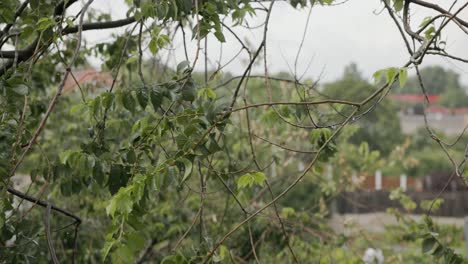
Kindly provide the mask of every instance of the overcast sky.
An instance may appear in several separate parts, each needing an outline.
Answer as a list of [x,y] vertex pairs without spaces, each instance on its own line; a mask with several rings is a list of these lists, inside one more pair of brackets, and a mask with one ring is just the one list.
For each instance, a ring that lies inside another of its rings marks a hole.
[[[298,74],[305,72],[305,77],[315,79],[323,72],[322,81],[330,81],[340,76],[344,67],[351,62],[356,62],[364,77],[369,78],[376,70],[392,66],[397,67],[402,65],[408,60],[408,54],[396,27],[386,11],[380,12],[383,6],[379,0],[350,0],[344,4],[330,7],[317,6],[313,8],[302,51],[299,59]],[[293,67],[296,54],[302,38],[308,15],[309,9],[298,10],[293,8],[287,2],[276,2],[270,19],[267,46],[269,72],[288,71]],[[468,57],[468,37],[462,32],[454,27],[450,27],[444,37],[447,43],[447,50],[456,55]],[[458,62],[450,61],[446,59],[427,56],[423,65],[439,64],[451,69],[460,74],[463,83],[468,86],[468,65]],[[115,19],[124,17],[127,9],[122,0],[109,1],[105,0],[97,0],[92,5],[104,11],[110,11]],[[226,42],[222,48],[222,64],[230,60],[239,50],[240,46],[229,33],[225,30]],[[232,28],[244,39],[248,38],[253,47],[257,47],[262,38],[263,27],[252,31],[240,27]],[[213,69],[218,61],[221,45],[210,36],[208,47],[210,64]],[[86,32],[86,38],[91,44],[109,40],[111,32],[99,31]],[[171,62],[184,60],[184,56],[181,41],[176,41],[173,46],[174,52]],[[237,60],[224,69],[239,74],[245,69],[245,60]],[[419,24],[422,19],[432,13],[413,9],[412,16],[415,25]],[[262,23],[264,16],[261,11],[258,18],[249,19],[250,25],[258,25]],[[195,53],[195,42],[189,46],[189,53],[192,60]],[[448,4],[453,1],[441,0],[436,2],[441,5]],[[199,69],[203,66],[202,55],[198,63]],[[260,64],[255,70],[260,72],[264,70]],[[464,12],[460,17],[468,17],[468,12]],[[99,61],[93,60],[94,65],[99,65]],[[188,38],[192,37],[189,31]]]

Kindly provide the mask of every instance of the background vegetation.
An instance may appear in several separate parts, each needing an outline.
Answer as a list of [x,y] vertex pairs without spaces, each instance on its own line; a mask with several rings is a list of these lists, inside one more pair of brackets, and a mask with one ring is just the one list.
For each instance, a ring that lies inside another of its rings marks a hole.
[[[467,138],[463,133],[454,139],[434,132],[430,128],[410,136],[401,134],[398,112],[401,106],[387,99],[389,93],[441,94],[441,104],[450,108],[467,107],[466,93],[456,73],[437,66],[418,68],[429,51],[445,57],[441,36],[447,23],[454,23],[466,31],[467,23],[458,15],[466,4],[441,10],[418,1],[397,0],[382,2],[382,7],[400,28],[406,26],[409,6],[433,9],[443,15],[424,20],[417,29],[406,28],[402,33],[404,41],[413,41],[407,64],[376,71],[374,83],[363,77],[356,63],[349,65],[338,80],[327,83],[301,78],[291,73],[269,74],[266,52],[269,15],[276,2],[254,3],[247,1],[128,1],[127,17],[118,21],[92,7],[92,1],[27,1],[5,0],[0,8],[0,57],[2,61],[0,72],[0,263],[133,263],[291,263],[360,263],[366,247],[382,248],[389,263],[463,263],[461,229],[436,225],[428,214],[419,223],[406,215],[416,206],[403,192],[396,190],[390,197],[403,205],[405,211],[389,210],[399,221],[382,233],[340,233],[330,225],[332,200],[343,192],[356,190],[352,175],[370,175],[378,168],[393,176],[404,172],[416,178],[443,171],[464,180]],[[200,53],[207,52],[205,37],[212,34],[222,44],[228,33],[237,37],[232,29],[247,25],[248,17],[266,13],[262,41],[254,48],[237,38],[248,58],[243,75],[236,76],[220,68],[196,72],[195,65],[203,62]],[[107,83],[81,83],[75,76],[79,69],[88,69],[90,56],[103,59],[102,71],[112,73]],[[186,59],[171,67],[163,58],[179,30],[184,42],[196,43],[197,51],[189,56],[185,47]],[[84,46],[83,31],[125,28],[124,33],[114,35],[110,42]],[[330,0],[316,1],[290,1],[294,8],[340,4]],[[262,75],[252,75],[253,64],[263,66]],[[67,79],[77,83],[73,89],[64,89]],[[67,12],[71,6],[80,6],[77,13]],[[408,76],[408,69],[416,70],[417,75]]]

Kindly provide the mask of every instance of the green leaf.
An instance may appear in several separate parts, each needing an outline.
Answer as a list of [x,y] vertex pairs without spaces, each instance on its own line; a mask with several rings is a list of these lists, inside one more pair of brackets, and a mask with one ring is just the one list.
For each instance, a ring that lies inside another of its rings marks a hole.
[[295,215],[295,212],[294,208],[288,207],[284,207],[283,209],[282,207],[281,213],[281,217],[286,218],[290,217]]
[[215,92],[211,89],[209,88],[206,88],[198,90],[197,95],[200,98],[204,97],[207,98],[214,100],[217,97]]
[[393,5],[396,12],[398,12],[402,10],[404,5],[404,0],[394,0],[394,4]]
[[332,135],[332,130],[328,128],[322,128],[318,129],[313,129],[310,134],[310,136],[312,143],[318,145],[320,148]]
[[109,185],[109,191],[113,194],[117,193],[121,186],[122,187],[126,185],[131,175],[130,172],[129,168],[124,166],[120,164],[112,164],[111,166],[108,185]]
[[[6,3],[7,4],[2,3],[2,7],[0,10],[0,23],[12,23],[14,22],[15,14],[14,9],[14,5],[10,3]],[[10,7],[9,5],[10,4]],[[4,5],[6,6],[3,6]]]
[[238,179],[237,182],[238,189],[242,189],[246,187],[251,187],[255,184],[260,185],[258,186],[263,186],[264,182],[266,179],[266,177],[264,173],[262,172],[256,172],[252,173],[249,173],[245,174]]
[[36,30],[40,31],[44,31],[48,28],[54,25],[55,23],[54,19],[51,17],[43,17],[39,19],[36,25]]
[[135,110],[135,101],[133,97],[131,92],[129,91],[124,91],[122,95],[122,102],[124,107],[129,111],[133,113]]
[[157,38],[152,38],[149,44],[149,48],[153,56],[156,55],[157,51],[159,50],[157,42]]
[[69,180],[64,180],[64,181],[60,183],[60,189],[61,193],[65,196],[69,196],[73,193],[72,186],[72,181],[68,179]]
[[126,64],[132,64],[137,62],[138,61],[138,57],[137,56],[133,56],[131,57],[130,57],[126,60]]
[[110,251],[116,242],[115,240],[110,240],[112,241],[106,241],[104,245],[104,248],[102,250],[102,256],[103,260],[105,260]]
[[98,116],[101,108],[101,97],[97,97],[93,99],[92,99],[89,104],[90,110],[90,118],[92,118],[92,115],[97,116]]
[[146,87],[141,87],[143,88],[137,89],[136,93],[137,99],[139,103],[143,110],[144,109],[145,109],[147,105],[149,97],[148,95],[148,91],[147,91]]
[[183,256],[179,255],[172,255],[164,258],[161,262],[161,264],[183,264],[188,263],[186,259]]
[[71,169],[67,166],[59,163],[59,164],[54,165],[53,170],[53,174],[54,180],[56,180],[63,179],[67,177],[71,174],[69,170]]
[[107,109],[110,109],[113,104],[115,96],[113,93],[107,92],[105,92],[101,94],[102,98],[102,102],[103,106]]
[[113,251],[111,257],[111,263],[132,263],[135,257],[128,245],[124,244],[121,243],[116,250]]
[[197,95],[197,87],[194,81],[190,78],[185,84],[185,85],[181,87],[182,91],[181,89],[182,98],[184,101],[188,101],[191,102],[195,100]]
[[12,89],[16,94],[23,95],[27,95],[28,93],[29,87],[24,84],[20,84],[16,86]]
[[177,69],[176,67],[178,73],[182,73],[184,70],[189,68],[190,63],[187,61],[183,61],[181,62],[177,65]]
[[368,143],[366,142],[362,142],[359,147],[358,150],[359,153],[363,159],[366,159],[367,158],[369,154],[369,150]]
[[453,250],[449,248],[445,248],[444,255],[444,260],[445,264],[454,264],[452,263],[452,259],[454,255],[454,254]]
[[93,177],[96,182],[101,186],[103,186],[105,183],[105,175],[102,168],[101,163],[98,161],[96,161],[95,165],[93,168]]
[[388,84],[392,84],[394,81],[398,73],[397,69],[393,67],[389,67],[391,68],[386,69],[386,79]]
[[63,152],[62,151],[59,155],[59,158],[62,164],[66,164],[67,162],[67,161],[72,154],[76,152],[77,151],[71,150],[67,150]]
[[229,251],[227,247],[223,245],[222,244],[219,248],[219,253],[214,255],[213,258],[213,263],[214,261],[216,263],[221,262],[225,259],[229,257]]
[[429,17],[425,17],[422,22],[419,26],[419,28],[425,27],[427,25],[429,25],[427,24],[431,21],[432,17],[428,16]]
[[[393,67],[389,67],[391,68],[382,69],[377,71],[373,74],[373,78],[376,83],[379,83],[381,80],[383,74],[385,73],[386,82],[390,84],[392,84],[399,73],[400,72],[404,69],[407,70],[404,68],[400,69]],[[406,82],[406,77],[405,80]]]
[[433,256],[437,258],[441,257],[443,255],[444,251],[444,246],[439,244],[432,253]]
[[143,236],[140,233],[134,232],[127,234],[127,240],[126,244],[127,244],[129,249],[133,252],[137,252],[143,249],[145,245],[145,240]]
[[433,237],[431,236],[423,240],[422,245],[422,249],[423,253],[426,253],[432,250],[432,249],[437,242],[437,240]]
[[5,214],[6,208],[5,208],[6,203],[4,199],[2,198],[0,198],[0,230],[2,230],[6,220]]
[[424,31],[425,37],[426,39],[430,39],[434,36],[436,31],[434,26],[429,27],[425,32]]
[[405,85],[407,81],[407,68],[400,68],[399,71],[399,82],[400,88],[403,88]]
[[213,100],[216,99],[217,95],[216,94],[212,89],[208,88],[204,89],[206,90],[206,94],[208,98],[213,99]]
[[160,91],[156,89],[152,89],[150,92],[150,99],[154,109],[154,111],[157,111],[162,104],[163,100],[163,95]]
[[214,34],[215,36],[219,41],[223,43],[226,42],[224,35],[222,32],[223,31],[217,30],[216,30]]
[[145,18],[152,17],[156,15],[155,10],[154,2],[153,4],[152,1],[144,1],[142,5],[141,6],[141,15]]
[[378,83],[380,82],[383,74],[385,70],[379,70],[375,72],[372,76],[375,82]]
[[123,158],[127,163],[132,164],[136,162],[137,160],[136,154],[134,150],[135,149],[129,149],[125,155],[124,154]]
[[72,114],[79,113],[77,114],[82,115],[86,113],[88,109],[88,108],[85,103],[82,103],[75,105],[70,108],[70,114]]
[[126,216],[133,210],[133,205],[134,203],[131,196],[132,188],[134,186],[129,186],[125,188],[120,188],[117,194],[114,195],[106,208],[106,213],[110,216],[114,218],[116,212],[123,215]]
[[184,168],[184,175],[181,181],[181,184],[185,182],[189,177],[191,174],[193,169],[193,165],[191,161],[185,158],[182,158],[178,160],[183,164]]

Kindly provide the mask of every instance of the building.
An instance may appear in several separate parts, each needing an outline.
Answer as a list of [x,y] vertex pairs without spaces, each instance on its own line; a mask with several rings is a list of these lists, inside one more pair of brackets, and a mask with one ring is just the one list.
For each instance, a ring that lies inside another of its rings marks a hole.
[[[468,107],[452,109],[437,105],[440,97],[439,95],[428,95],[428,99],[430,106],[426,108],[426,114],[427,122],[433,130],[449,135],[457,135],[461,133],[468,124]],[[403,133],[410,134],[425,126],[426,121],[424,115],[424,106],[425,96],[421,94],[391,94],[390,99],[397,103],[400,108],[400,126]]]
[[113,79],[111,74],[107,72],[100,72],[91,68],[87,68],[89,69],[84,69],[80,70],[72,71],[73,76],[70,74],[65,82],[63,90],[64,93],[68,93],[74,91],[78,89],[78,84],[82,88],[88,88],[94,90],[99,88],[110,87],[112,84]]

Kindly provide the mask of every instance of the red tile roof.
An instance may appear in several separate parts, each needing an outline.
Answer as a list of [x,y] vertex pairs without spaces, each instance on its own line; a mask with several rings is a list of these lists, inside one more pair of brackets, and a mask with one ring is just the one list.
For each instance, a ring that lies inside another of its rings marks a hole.
[[[106,72],[100,72],[93,69],[87,69],[83,70],[73,71],[72,70],[73,76],[69,75],[65,83],[63,90],[65,93],[73,91],[78,88],[77,81],[80,86],[86,84],[90,83],[94,85],[93,89],[104,86],[110,86],[112,83],[112,77],[110,73]],[[73,75],[75,78],[74,80]]]
[[[409,103],[413,103],[424,102],[425,98],[426,97],[422,94],[391,94],[390,97],[392,99],[399,102]],[[428,95],[428,99],[430,103],[433,103],[438,101],[440,96],[438,95]]]

